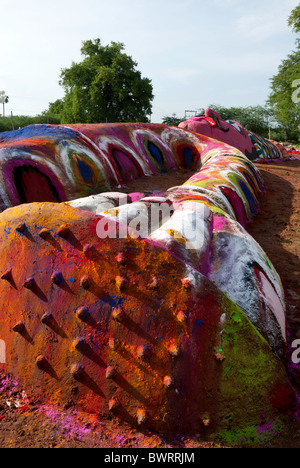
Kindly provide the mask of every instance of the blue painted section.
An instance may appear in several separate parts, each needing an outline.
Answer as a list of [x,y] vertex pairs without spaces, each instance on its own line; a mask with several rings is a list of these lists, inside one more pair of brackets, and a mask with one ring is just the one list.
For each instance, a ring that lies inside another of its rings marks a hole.
[[92,168],[81,159],[76,159],[76,163],[77,165],[83,180],[88,184],[91,185],[93,182],[94,178],[94,174]]
[[62,126],[40,125],[31,125],[29,126],[18,130],[0,133],[0,141],[5,142],[22,140],[28,138],[41,138],[45,139],[45,137],[62,137],[62,135],[67,138],[77,139],[79,136],[78,132],[72,129]]
[[193,155],[192,150],[189,148],[184,148],[183,151],[183,158],[185,163],[185,167],[189,169],[192,168],[194,158]]
[[149,141],[148,144],[148,148],[152,156],[157,162],[160,166],[162,166],[164,165],[164,161],[162,152],[158,146],[153,143],[154,142]]

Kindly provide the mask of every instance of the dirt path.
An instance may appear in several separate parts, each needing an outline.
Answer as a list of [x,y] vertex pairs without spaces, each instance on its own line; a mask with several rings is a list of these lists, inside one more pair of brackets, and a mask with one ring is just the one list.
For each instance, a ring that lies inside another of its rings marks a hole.
[[[267,191],[262,201],[260,213],[255,218],[253,223],[248,226],[248,231],[258,242],[269,256],[281,278],[286,296],[289,340],[290,344],[295,340],[300,338],[300,161],[294,162],[289,161],[266,164],[257,164],[263,176]],[[300,390],[300,367],[292,372]]]

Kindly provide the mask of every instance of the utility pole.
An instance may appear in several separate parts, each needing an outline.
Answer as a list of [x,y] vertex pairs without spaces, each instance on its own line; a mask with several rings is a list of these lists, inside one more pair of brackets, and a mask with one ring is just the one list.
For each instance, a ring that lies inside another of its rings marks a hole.
[[185,121],[187,118],[187,114],[190,113],[194,114],[194,118],[195,116],[196,118],[197,112],[196,110],[185,110]]
[[11,116],[12,128],[13,132],[15,130],[14,123],[13,111],[12,113],[11,111]]
[[8,103],[9,99],[5,92],[6,91],[0,91],[0,102],[3,106],[3,117],[5,117],[5,104]]

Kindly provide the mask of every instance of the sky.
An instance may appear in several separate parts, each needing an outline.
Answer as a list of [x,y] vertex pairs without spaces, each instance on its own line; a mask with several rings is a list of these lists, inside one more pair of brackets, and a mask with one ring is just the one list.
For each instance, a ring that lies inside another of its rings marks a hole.
[[49,103],[63,97],[64,93],[59,84],[60,71],[83,59],[80,52],[82,41],[99,38],[105,45],[113,41],[125,43],[125,52],[137,62],[137,68],[143,76],[152,80],[154,96],[151,122],[160,123],[164,117],[174,114],[184,118],[186,109],[195,111],[215,103],[224,106],[247,106],[264,105],[270,92],[270,78],[276,73],[281,62],[294,49],[296,37],[287,24],[287,17],[300,0],[53,0],[47,2],[43,0],[1,0],[0,55],[0,91],[4,90],[9,97],[9,102],[6,106],[6,115],[35,115],[47,109]]

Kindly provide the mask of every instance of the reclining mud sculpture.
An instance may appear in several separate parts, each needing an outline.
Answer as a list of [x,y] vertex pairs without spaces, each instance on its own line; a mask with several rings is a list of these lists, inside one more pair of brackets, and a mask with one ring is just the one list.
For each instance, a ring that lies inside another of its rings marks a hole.
[[283,145],[273,140],[269,140],[262,137],[253,132],[246,129],[239,123],[231,120],[224,121],[218,113],[212,109],[208,108],[202,116],[193,117],[179,124],[179,128],[187,129],[192,131],[218,140],[231,145],[237,148],[251,160],[254,161],[267,162],[271,160],[288,159],[292,159],[290,155]]
[[[55,403],[78,406],[83,409],[104,415],[110,413],[124,421],[163,432],[186,431],[210,433],[275,420],[279,411],[286,411],[293,406],[294,393],[289,383],[284,364],[286,341],[285,302],[280,279],[266,255],[244,228],[259,209],[259,200],[264,187],[259,171],[240,151],[210,138],[184,130],[160,125],[116,124],[110,125],[36,126],[2,135],[0,149],[2,209],[25,202],[40,201],[7,209],[0,216],[1,279],[0,284],[0,338],[6,342],[7,362],[5,367],[26,389]],[[195,174],[184,184],[162,193],[124,195],[110,191],[132,179],[186,168],[195,169]],[[152,222],[153,214],[159,213],[159,221]],[[30,181],[34,181],[37,191],[33,191]]]

